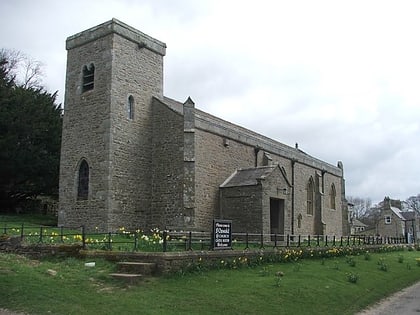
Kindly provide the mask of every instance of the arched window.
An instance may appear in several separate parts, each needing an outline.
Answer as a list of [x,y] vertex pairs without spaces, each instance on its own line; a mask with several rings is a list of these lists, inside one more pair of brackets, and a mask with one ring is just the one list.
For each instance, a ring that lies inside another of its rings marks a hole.
[[84,200],[88,199],[89,187],[89,167],[88,163],[84,160],[83,159],[79,166],[78,179],[78,199],[80,200]]
[[315,190],[314,183],[312,176],[311,176],[307,184],[307,214],[312,215],[313,215],[314,211],[314,194]]
[[82,88],[82,92],[85,92],[93,89],[94,87],[94,76],[95,68],[93,64],[94,63],[92,63],[87,66],[85,65],[83,68],[83,75]]
[[335,186],[333,183],[331,186],[330,193],[329,198],[330,196],[330,208],[332,209],[336,209],[336,191]]
[[131,94],[128,98],[127,109],[128,114],[128,118],[132,120],[134,119],[134,98]]

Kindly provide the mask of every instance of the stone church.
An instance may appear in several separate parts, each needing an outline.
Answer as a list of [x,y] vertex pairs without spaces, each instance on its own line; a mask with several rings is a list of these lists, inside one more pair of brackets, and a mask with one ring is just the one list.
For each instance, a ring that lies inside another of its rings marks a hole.
[[214,218],[232,220],[232,227],[235,232],[294,234],[346,235],[346,204],[342,162],[335,166],[314,158],[296,147],[290,147],[264,136],[199,110],[191,99],[181,102],[165,97],[163,89],[163,58],[166,52],[166,44],[114,19],[107,22],[67,38],[66,46],[68,50],[60,175],[59,224],[71,227],[84,225],[89,229],[97,228],[103,231],[115,231],[118,227],[148,229],[154,227],[181,230],[197,230],[210,231]]

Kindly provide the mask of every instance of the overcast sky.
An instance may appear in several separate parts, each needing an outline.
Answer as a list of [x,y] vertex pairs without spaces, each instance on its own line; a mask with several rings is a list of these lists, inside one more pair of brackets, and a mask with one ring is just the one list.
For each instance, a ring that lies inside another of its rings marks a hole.
[[101,23],[116,18],[167,44],[167,54],[165,58],[165,95],[182,102],[190,95],[198,108],[291,146],[299,143],[299,148],[311,155],[335,165],[340,159],[344,165],[347,196],[371,198],[374,203],[381,201],[385,196],[403,200],[420,192],[420,1],[322,1],[318,1],[174,0],[125,0],[113,1],[99,0],[45,1],[14,0],[0,2],[0,48],[16,49],[44,63],[44,85],[50,92],[59,91],[58,101],[63,102],[66,58],[65,41],[67,37]]

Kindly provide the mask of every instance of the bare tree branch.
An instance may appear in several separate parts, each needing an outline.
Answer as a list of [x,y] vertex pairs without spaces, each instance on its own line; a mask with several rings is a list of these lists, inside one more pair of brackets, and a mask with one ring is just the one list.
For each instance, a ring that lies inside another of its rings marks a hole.
[[25,88],[38,88],[42,86],[42,79],[44,75],[42,69],[43,65],[42,63],[31,58],[19,51],[7,49],[0,49],[0,59],[7,60],[6,73],[7,77],[14,80],[16,84],[21,86]]

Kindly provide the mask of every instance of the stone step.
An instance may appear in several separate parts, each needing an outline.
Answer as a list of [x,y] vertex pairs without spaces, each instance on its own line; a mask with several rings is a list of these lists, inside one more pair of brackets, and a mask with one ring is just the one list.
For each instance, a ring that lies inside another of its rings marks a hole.
[[124,281],[125,282],[129,284],[135,284],[139,282],[142,278],[144,276],[140,274],[136,274],[118,273],[111,273],[110,276],[115,279]]
[[156,263],[135,262],[119,262],[117,263],[118,269],[119,271],[125,273],[130,273],[141,274],[146,276],[150,276],[154,274],[156,270]]

